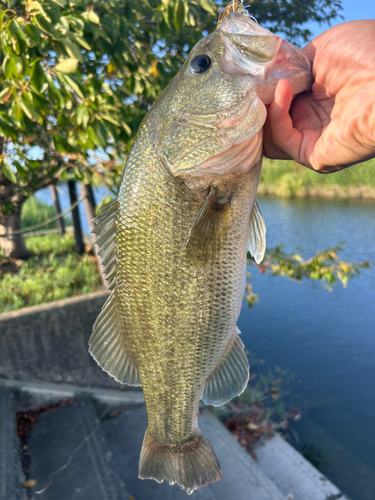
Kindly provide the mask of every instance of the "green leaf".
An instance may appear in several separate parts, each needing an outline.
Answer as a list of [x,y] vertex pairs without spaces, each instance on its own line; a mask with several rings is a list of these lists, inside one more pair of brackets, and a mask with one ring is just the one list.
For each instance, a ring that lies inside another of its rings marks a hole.
[[94,145],[96,146],[100,146],[101,145],[99,140],[94,131],[92,127],[90,127],[92,126],[88,127],[87,131],[89,138]]
[[33,1],[28,5],[29,11],[30,13],[37,12],[39,12],[47,22],[51,23],[52,21],[51,19],[43,8],[41,4],[37,1]]
[[162,36],[166,38],[169,36],[171,32],[169,27],[167,23],[164,18],[165,17],[162,17],[159,24],[159,29]]
[[91,46],[87,43],[85,39],[79,36],[75,35],[74,38],[75,41],[81,45],[81,46],[90,51],[92,50]]
[[17,21],[13,19],[11,22],[11,29],[12,31],[15,35],[17,39],[19,48],[19,54],[23,54],[25,51],[27,47],[27,43],[25,35],[23,31],[20,27],[18,22]]
[[1,164],[3,172],[6,178],[10,181],[15,184],[17,183],[17,179],[6,158],[2,158]]
[[199,3],[204,10],[214,16],[216,16],[217,12],[216,11],[216,7],[214,3],[210,0],[199,0]]
[[94,24],[100,24],[100,19],[98,15],[95,12],[91,11],[87,11],[82,13],[82,17],[87,20]]
[[8,117],[5,118],[4,115],[0,115],[0,131],[3,135],[12,139],[16,141],[19,138],[15,129],[9,121]]
[[35,44],[38,44],[40,40],[41,35],[41,31],[38,28],[31,24],[26,24],[25,26],[25,30],[27,35],[31,41]]
[[87,129],[88,122],[90,117],[87,106],[86,105],[82,105],[77,108],[76,117],[77,115],[77,125],[82,125],[84,129]]
[[79,97],[83,100],[85,99],[85,97],[81,89],[77,83],[77,82],[73,80],[73,78],[68,77],[70,76],[65,75],[65,79],[68,84]]
[[80,61],[84,60],[83,59],[82,53],[80,47],[69,39],[69,38],[64,37],[59,39],[63,48],[70,57],[74,59],[78,59]]
[[3,62],[2,68],[5,76],[7,80],[10,80],[15,73],[16,75],[16,63],[15,58],[13,55],[12,57],[6,56]]
[[7,102],[7,101],[12,93],[12,89],[9,87],[5,87],[0,93],[0,103],[2,103]]
[[60,91],[56,86],[51,75],[47,73],[46,78],[47,78],[48,88],[50,93],[53,98],[54,101],[57,102],[59,109],[63,109],[65,105],[65,102],[61,92]]
[[108,115],[103,115],[102,113],[101,118],[102,118],[107,121],[119,127],[121,127],[121,124],[115,119],[112,116]]
[[121,124],[126,133],[130,136],[132,135],[132,130],[127,123],[123,121],[122,123],[121,121]]
[[106,132],[103,126],[100,122],[99,120],[95,120],[93,124],[93,129],[101,147],[103,147],[103,148],[107,146],[106,136]]
[[177,33],[180,33],[182,27],[183,27],[185,16],[185,9],[184,0],[177,0],[176,4],[175,5],[173,22],[176,29]]
[[4,18],[7,13],[10,13],[14,15],[14,11],[13,11],[9,9],[3,9],[5,10],[0,10],[0,29],[2,26]]
[[25,115],[32,121],[39,123],[41,125],[43,124],[43,120],[42,116],[38,113],[36,111],[33,107],[25,103],[24,95],[22,95],[22,97],[20,101],[20,106]]
[[67,4],[67,0],[50,0],[52,1],[58,5],[62,8],[65,8]]
[[41,62],[37,61],[34,65],[32,71],[30,81],[30,83],[38,93],[41,91],[44,83],[45,77],[45,73]]
[[54,69],[58,72],[66,74],[74,73],[77,69],[79,60],[75,58],[67,58],[56,65]]
[[38,15],[34,17],[34,22],[40,30],[52,37],[54,37],[57,35],[54,28],[53,24],[49,23],[45,18],[40,15]]

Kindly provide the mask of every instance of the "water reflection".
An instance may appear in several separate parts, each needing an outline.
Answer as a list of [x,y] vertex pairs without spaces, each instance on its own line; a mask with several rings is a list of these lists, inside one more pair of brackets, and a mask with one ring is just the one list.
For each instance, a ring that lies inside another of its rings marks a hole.
[[[245,303],[239,322],[242,338],[247,348],[270,364],[291,369],[299,380],[306,416],[297,424],[302,437],[301,444],[319,449],[329,466],[320,468],[354,500],[370,500],[367,492],[372,491],[371,500],[375,494],[375,277],[375,269],[363,272],[360,277],[353,280],[345,290],[337,284],[332,294],[316,283],[308,282],[301,284],[260,274],[253,268],[252,281],[254,292],[259,294],[260,300],[253,309],[247,309]],[[299,247],[306,258],[341,241],[346,241],[342,257],[349,260],[375,260],[375,204],[361,201],[336,201],[317,199],[278,200],[263,198],[260,203],[267,227],[268,247],[283,243],[289,252]],[[338,457],[337,446],[355,466],[352,474],[345,472]]]

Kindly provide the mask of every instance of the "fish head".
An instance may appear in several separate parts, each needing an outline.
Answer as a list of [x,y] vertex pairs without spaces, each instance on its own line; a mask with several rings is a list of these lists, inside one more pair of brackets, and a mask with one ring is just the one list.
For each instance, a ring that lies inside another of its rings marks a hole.
[[158,148],[159,154],[174,175],[181,178],[206,175],[224,175],[237,172],[246,172],[262,157],[262,129],[267,115],[266,106],[272,101],[277,83],[281,79],[290,80],[295,94],[309,89],[312,83],[311,62],[300,50],[256,23],[253,19],[241,13],[233,12],[226,17],[219,28],[195,45],[184,64],[163,95],[159,107]]

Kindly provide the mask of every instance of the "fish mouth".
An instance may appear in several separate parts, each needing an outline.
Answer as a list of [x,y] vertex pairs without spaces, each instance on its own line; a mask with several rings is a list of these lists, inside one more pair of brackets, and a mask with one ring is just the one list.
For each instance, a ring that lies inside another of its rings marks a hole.
[[291,82],[294,94],[310,89],[313,81],[311,70],[312,64],[309,58],[303,54],[300,50],[264,28],[242,13],[230,13],[218,30],[224,46],[224,53],[220,63],[221,69],[227,74],[247,75],[257,78],[256,93],[266,105],[272,102],[275,88],[278,80],[286,78]]

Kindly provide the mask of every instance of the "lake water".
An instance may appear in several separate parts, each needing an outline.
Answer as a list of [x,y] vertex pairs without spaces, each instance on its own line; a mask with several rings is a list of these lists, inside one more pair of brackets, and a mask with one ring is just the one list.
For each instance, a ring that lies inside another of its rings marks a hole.
[[[353,500],[375,500],[375,267],[351,281],[345,290],[339,283],[330,293],[318,283],[308,282],[301,284],[261,274],[252,267],[252,281],[254,292],[259,294],[259,302],[250,310],[245,303],[238,323],[246,348],[258,358],[264,358],[266,365],[290,369],[298,380],[295,397],[303,412],[302,419],[294,424],[300,440],[296,447],[310,446],[320,461],[319,468]],[[305,258],[342,241],[346,241],[341,258],[357,261],[368,260],[375,261],[375,203],[357,200],[342,201],[319,199],[279,199],[261,198],[259,202],[267,225],[267,243],[269,247],[282,243],[289,252],[298,250]],[[38,198],[52,204],[47,190],[38,193]],[[81,203],[81,214],[85,233],[89,230]],[[108,193],[100,189],[96,194],[97,200]],[[69,204],[66,194],[61,201],[65,209]]]

